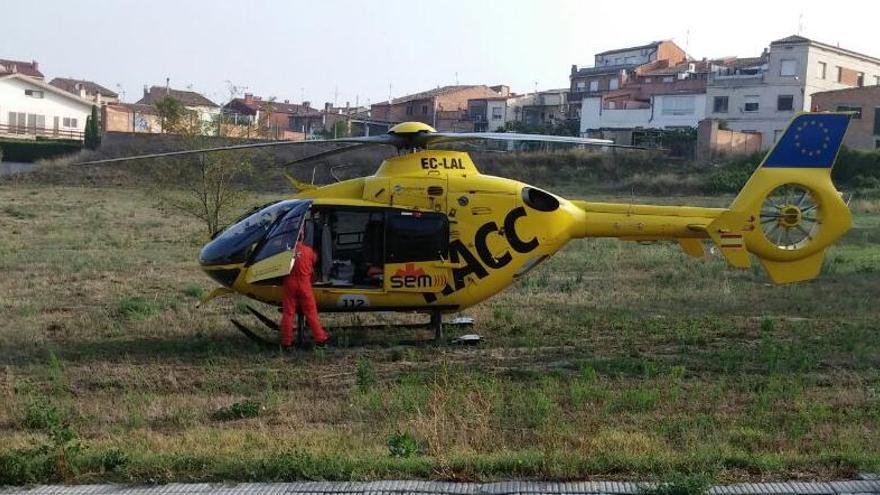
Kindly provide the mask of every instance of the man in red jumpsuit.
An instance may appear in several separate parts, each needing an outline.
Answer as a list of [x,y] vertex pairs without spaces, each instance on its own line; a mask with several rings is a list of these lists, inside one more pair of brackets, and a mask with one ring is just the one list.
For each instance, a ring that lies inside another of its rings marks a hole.
[[313,343],[317,345],[324,345],[328,339],[328,335],[321,324],[318,315],[316,303],[312,289],[313,268],[318,259],[314,250],[304,242],[301,235],[295,247],[293,267],[289,275],[284,278],[283,284],[282,317],[280,326],[281,342],[282,347],[288,348],[292,346],[294,337],[293,320],[298,307],[305,317],[307,323],[311,330]]

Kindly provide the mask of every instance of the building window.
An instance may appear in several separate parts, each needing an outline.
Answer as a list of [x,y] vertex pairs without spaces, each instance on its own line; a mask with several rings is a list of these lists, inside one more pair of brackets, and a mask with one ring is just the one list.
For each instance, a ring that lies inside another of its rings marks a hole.
[[74,128],[78,127],[78,122],[76,118],[63,118],[63,119],[62,123],[63,127]]
[[875,81],[875,85],[880,86],[880,76],[874,76]]
[[586,87],[586,82],[584,81],[578,81],[576,84],[576,89],[581,90],[585,89]]
[[755,95],[752,96],[746,96],[744,105],[743,110],[745,112],[759,112],[759,97]]
[[614,78],[609,81],[609,89],[611,90],[615,90],[619,88],[619,82],[618,78]]
[[37,90],[25,89],[24,92],[26,96],[28,96],[41,99],[44,98],[44,92],[40,90]]
[[874,109],[874,135],[876,136],[880,136],[880,107],[878,107]]
[[781,61],[780,76],[785,77],[792,77],[797,75],[797,60],[791,59],[783,59]]
[[663,98],[663,107],[662,111],[664,115],[692,115],[695,111],[694,96],[667,96]]
[[844,105],[837,105],[837,112],[851,112],[855,115],[852,116],[853,119],[862,119],[862,108],[858,106]]
[[713,102],[713,113],[727,113],[729,106],[729,96],[715,96]]
[[598,91],[598,80],[594,80],[589,82],[589,90],[590,92],[594,92]]
[[428,113],[428,105],[424,104],[423,106],[422,104],[422,113],[423,115],[427,115]]
[[652,78],[650,77],[646,77],[644,80],[645,83],[650,83],[652,82]]
[[844,75],[844,71],[842,67],[838,66],[837,69],[836,81],[839,83],[843,82]]
[[818,65],[818,70],[817,77],[820,79],[826,79],[827,75],[827,64],[824,62],[819,62]]
[[857,73],[857,86],[859,87],[863,87],[865,82],[865,74],[860,72],[861,73]]
[[794,110],[794,97],[791,95],[779,95],[778,98],[777,111],[783,111],[788,112]]
[[501,120],[503,117],[503,109],[500,107],[493,107],[492,110],[492,119],[495,120]]
[[406,115],[412,115],[413,113],[413,106],[411,105],[407,105],[406,110]]
[[774,130],[774,143],[778,141],[781,136],[783,132],[783,130]]
[[670,83],[674,82],[674,78],[671,76],[666,76],[661,80],[665,83]]

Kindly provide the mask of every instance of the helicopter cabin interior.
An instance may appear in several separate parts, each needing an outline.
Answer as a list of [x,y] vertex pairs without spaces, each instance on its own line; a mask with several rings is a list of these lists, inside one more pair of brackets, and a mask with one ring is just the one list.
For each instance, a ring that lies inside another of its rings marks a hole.
[[446,215],[440,213],[412,211],[390,208],[313,205],[305,221],[305,241],[313,246],[319,258],[315,271],[316,277],[315,286],[346,287],[366,289],[382,289],[384,282],[384,267],[386,263],[402,263],[439,260],[447,255],[449,239],[449,223]]

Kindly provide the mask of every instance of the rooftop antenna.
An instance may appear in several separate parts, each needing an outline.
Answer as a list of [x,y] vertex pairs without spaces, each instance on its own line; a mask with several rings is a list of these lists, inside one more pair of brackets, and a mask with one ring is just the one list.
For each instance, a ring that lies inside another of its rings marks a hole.
[[334,89],[334,95],[333,106],[336,107],[338,106],[337,103],[339,91],[338,90],[338,84]]
[[121,96],[120,101],[124,101],[125,99],[126,92],[125,92],[121,83],[117,83],[116,85],[119,95]]
[[803,34],[804,28],[804,14],[800,12],[798,22],[798,32],[797,32],[799,36]]
[[459,84],[459,75],[457,71],[455,73],[455,85],[458,86]]
[[685,53],[690,57],[689,51],[690,31],[689,27],[686,31],[685,49]]
[[388,103],[391,104],[392,102],[392,83],[389,83],[389,96]]

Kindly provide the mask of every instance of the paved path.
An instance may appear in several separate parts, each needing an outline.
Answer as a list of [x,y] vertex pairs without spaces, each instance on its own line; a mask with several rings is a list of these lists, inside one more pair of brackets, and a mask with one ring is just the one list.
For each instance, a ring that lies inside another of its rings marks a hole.
[[[632,495],[640,493],[640,487],[648,487],[653,485],[630,482],[548,482],[514,481],[490,483],[461,483],[422,481],[379,481],[375,482],[326,482],[194,484],[140,485],[135,486],[115,485],[83,485],[73,486],[47,485],[28,488],[0,488],[0,495],[18,494],[35,495],[205,495],[209,494],[230,495],[279,495],[284,494],[307,495],[401,495],[405,494],[484,495]],[[724,485],[712,487],[707,491],[707,495],[756,495],[760,494],[795,495],[880,494],[880,476],[866,476],[860,480],[806,483],[802,482],[788,482]]]

